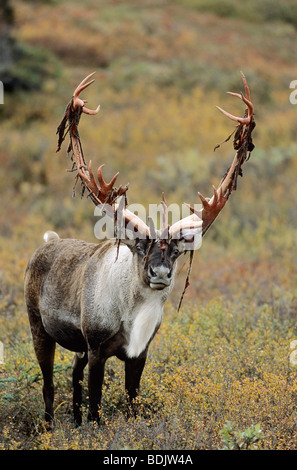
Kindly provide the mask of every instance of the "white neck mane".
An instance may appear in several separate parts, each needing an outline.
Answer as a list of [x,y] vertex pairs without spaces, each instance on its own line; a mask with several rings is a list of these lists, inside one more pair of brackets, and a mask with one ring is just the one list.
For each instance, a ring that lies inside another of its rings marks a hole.
[[125,347],[126,352],[129,357],[137,357],[145,348],[156,329],[160,325],[162,318],[164,305],[172,288],[172,286],[159,291],[153,290],[148,286],[144,286],[143,281],[139,278],[136,255],[134,257],[128,247],[121,245],[119,251],[117,260],[116,261],[117,247],[111,250],[104,256],[100,269],[100,279],[98,279],[100,286],[98,290],[98,303],[105,305],[106,314],[113,312],[121,323],[123,322],[128,341]]

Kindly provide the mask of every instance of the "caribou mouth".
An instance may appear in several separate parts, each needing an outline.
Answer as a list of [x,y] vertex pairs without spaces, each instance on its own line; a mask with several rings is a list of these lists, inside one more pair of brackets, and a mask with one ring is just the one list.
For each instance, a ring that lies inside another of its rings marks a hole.
[[165,282],[155,281],[157,282],[150,281],[149,285],[151,289],[156,290],[161,290],[170,285],[170,281],[163,281]]

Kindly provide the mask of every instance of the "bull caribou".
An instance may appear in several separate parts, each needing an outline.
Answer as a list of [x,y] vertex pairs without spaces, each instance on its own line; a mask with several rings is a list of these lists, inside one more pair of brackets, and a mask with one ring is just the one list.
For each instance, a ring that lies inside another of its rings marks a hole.
[[70,147],[77,175],[92,202],[116,221],[120,218],[128,236],[116,234],[115,239],[106,240],[97,244],[74,239],[62,239],[54,232],[46,232],[44,244],[37,249],[29,261],[25,272],[25,297],[35,351],[43,376],[43,394],[45,405],[45,421],[52,423],[54,418],[53,405],[54,395],[53,368],[56,343],[67,349],[75,352],[72,375],[73,385],[73,409],[75,424],[81,425],[82,384],[84,369],[88,363],[88,389],[89,401],[88,420],[99,420],[99,414],[105,363],[108,358],[115,355],[125,363],[125,387],[132,410],[138,391],[141,377],[145,364],[149,345],[161,324],[164,305],[173,287],[178,258],[190,249],[188,242],[195,239],[200,232],[203,237],[225,205],[232,191],[236,189],[238,175],[242,175],[242,164],[248,159],[253,147],[251,135],[255,125],[249,89],[245,78],[242,73],[245,94],[231,93],[246,105],[245,117],[236,117],[218,107],[228,117],[237,123],[234,136],[235,155],[230,167],[209,200],[199,193],[201,211],[189,206],[192,213],[169,226],[166,200],[161,201],[164,209],[161,229],[157,230],[151,219],[147,223],[128,209],[126,204],[117,202],[122,198],[126,199],[127,186],[118,188],[114,186],[118,172],[108,184],[103,178],[102,165],[98,167],[96,179],[90,163],[87,168],[78,131],[78,124],[82,113],[96,115],[100,109],[90,110],[85,106],[86,102],[80,98],[80,93],[94,81],[92,73],[82,81],[76,89],[58,129],[58,151],[68,133],[70,138]]

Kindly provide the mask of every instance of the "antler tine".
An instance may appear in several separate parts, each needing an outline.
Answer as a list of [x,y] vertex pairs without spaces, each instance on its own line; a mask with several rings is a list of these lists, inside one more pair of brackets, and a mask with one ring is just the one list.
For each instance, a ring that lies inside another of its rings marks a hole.
[[79,176],[81,177],[89,189],[93,194],[98,196],[98,195],[100,188],[99,188],[93,173],[91,166],[92,162],[90,160],[88,167],[88,169],[89,177],[88,177],[83,168],[79,168],[78,171]]
[[198,230],[201,229],[203,222],[202,217],[201,219],[201,214],[197,214],[195,210],[194,213],[178,221],[172,225],[169,229],[169,234],[171,238],[179,238],[181,231],[187,229],[194,229]]
[[241,93],[226,92],[230,95],[237,97],[243,101],[247,106],[248,110],[248,116],[246,117],[238,117],[231,114],[224,110],[218,106],[216,106],[217,109],[222,112],[225,116],[234,121],[239,123],[239,125],[247,125],[250,123],[250,119],[253,114],[253,105],[251,101],[250,100],[250,94],[249,87],[248,87],[246,79],[243,73],[241,71],[241,74],[245,90],[246,96],[246,97]]
[[95,110],[91,110],[85,107],[85,103],[87,103],[87,101],[80,98],[79,99],[79,94],[86,88],[92,84],[95,80],[96,79],[93,79],[88,82],[89,79],[93,76],[94,76],[95,72],[94,72],[85,77],[85,78],[77,87],[74,92],[73,96],[73,100],[72,107],[74,112],[78,107],[82,107],[82,112],[86,113],[84,114],[94,115],[98,113],[100,108],[100,104]]
[[157,233],[156,231],[154,222],[152,218],[150,217],[148,217],[149,227],[149,234],[151,238],[156,239],[157,237]]
[[240,73],[242,78],[245,90],[246,97],[250,102],[250,91],[248,86],[247,81],[243,72],[241,71]]
[[[238,122],[240,126],[241,125],[245,125],[249,124],[249,117],[243,117],[245,118],[235,116],[224,110],[218,106],[215,107],[227,117],[233,121]],[[234,94],[233,95],[241,97],[239,96],[241,95]],[[231,93],[232,92],[228,93],[231,94]]]
[[162,232],[167,229],[168,229],[168,205],[166,200],[165,197],[164,193],[162,193],[162,199],[161,203],[163,208],[162,221]]
[[248,109],[249,117],[253,114],[253,105],[251,101],[250,101],[241,93],[228,92],[226,93],[232,96],[238,97],[240,99],[246,104]]
[[[85,183],[90,192],[96,197],[99,203],[105,203],[109,199],[113,200],[113,196],[114,184],[119,174],[119,171],[114,175],[108,184],[104,179],[102,173],[102,169],[104,166],[104,164],[98,167],[97,172],[98,184],[97,182],[92,169],[92,163],[90,160],[88,167],[88,175],[86,172],[84,167],[79,168],[78,173]],[[115,197],[120,196],[125,194],[128,189],[128,184],[124,187],[120,186],[119,190],[115,190],[116,194],[114,195]]]
[[75,97],[79,95],[81,91],[90,85],[95,81],[95,79],[89,80],[91,81],[87,83],[88,80],[95,75],[96,72],[93,72],[83,79],[80,83],[76,88],[74,92],[74,95]]
[[101,189],[101,194],[103,191],[103,187],[106,192],[107,192],[111,190],[118,177],[119,173],[118,171],[115,175],[114,175],[109,183],[106,183],[104,179],[103,180],[102,169],[104,166],[104,164],[103,164],[97,168],[97,176],[99,184]]

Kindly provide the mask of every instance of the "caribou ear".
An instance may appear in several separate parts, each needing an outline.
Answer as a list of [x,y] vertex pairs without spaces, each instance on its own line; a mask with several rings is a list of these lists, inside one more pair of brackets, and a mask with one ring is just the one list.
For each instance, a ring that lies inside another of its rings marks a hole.
[[132,231],[127,229],[126,228],[124,236],[125,235],[123,238],[119,238],[118,240],[120,243],[125,245],[131,250],[135,249],[135,247],[137,243],[137,239],[134,235]]
[[136,233],[130,230],[126,229],[125,234],[125,238],[121,238],[117,240],[121,243],[127,246],[130,250],[134,252],[136,250],[140,253],[142,249],[145,253],[146,249],[147,243],[149,239],[143,235],[139,236],[139,235],[138,231],[136,237]]
[[131,251],[135,248],[136,242],[136,241],[137,240],[128,238],[125,238],[117,240],[122,244],[126,245]]
[[116,233],[116,237],[119,242],[127,246],[131,249],[129,250],[134,250],[140,240],[146,240],[148,235],[144,233],[137,229],[131,224],[127,224],[127,226],[123,230]]

